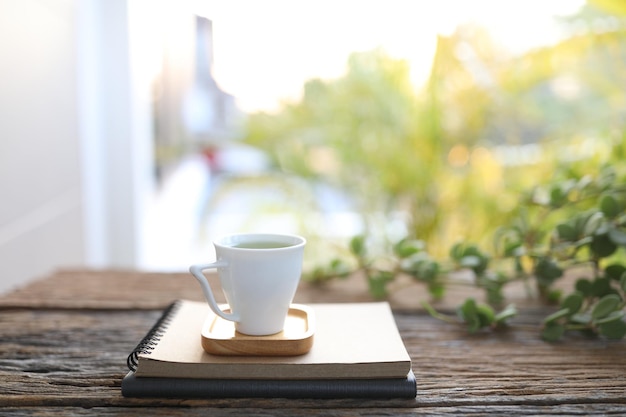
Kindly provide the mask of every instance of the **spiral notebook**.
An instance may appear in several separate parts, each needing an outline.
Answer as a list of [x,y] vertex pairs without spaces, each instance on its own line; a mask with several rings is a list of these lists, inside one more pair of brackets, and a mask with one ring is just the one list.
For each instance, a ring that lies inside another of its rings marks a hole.
[[134,397],[203,397],[207,398],[243,397],[332,398],[415,398],[416,384],[408,354],[404,346],[388,303],[310,304],[316,315],[316,332],[312,349],[304,355],[287,357],[221,356],[207,354],[201,347],[200,332],[204,321],[211,313],[206,303],[181,300],[171,305],[128,357],[127,364],[131,370],[122,383],[122,395]]

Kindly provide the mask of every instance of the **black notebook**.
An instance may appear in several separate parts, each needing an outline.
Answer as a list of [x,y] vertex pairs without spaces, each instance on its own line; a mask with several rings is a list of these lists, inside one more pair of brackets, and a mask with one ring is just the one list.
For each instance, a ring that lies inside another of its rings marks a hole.
[[356,398],[371,399],[402,398],[414,398],[416,394],[416,383],[414,375],[412,371],[404,378],[366,379],[313,379],[309,380],[217,379],[171,378],[136,377],[133,372],[129,372],[122,382],[122,394],[126,397],[149,398],[260,398],[321,399]]
[[316,322],[313,348],[304,355],[280,357],[228,356],[211,355],[204,351],[201,344],[201,332],[204,322],[213,315],[206,303],[181,300],[171,305],[128,358],[129,374],[122,380],[122,394],[128,397],[221,398],[246,397],[315,398],[414,398],[416,394],[416,383],[411,364],[388,303],[311,304]]

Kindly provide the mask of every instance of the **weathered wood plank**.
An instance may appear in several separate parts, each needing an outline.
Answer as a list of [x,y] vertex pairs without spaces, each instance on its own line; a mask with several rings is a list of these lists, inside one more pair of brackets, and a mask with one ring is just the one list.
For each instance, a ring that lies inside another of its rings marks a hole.
[[533,404],[537,405],[614,401],[626,404],[626,353],[623,342],[607,342],[572,336],[562,343],[550,344],[539,339],[537,326],[528,324],[537,320],[525,315],[513,322],[509,330],[493,334],[481,334],[470,336],[454,326],[439,323],[434,327],[425,316],[418,320],[415,316],[397,317],[405,343],[413,360],[419,383],[418,402],[423,405],[439,406],[453,404],[497,403],[502,404]]
[[438,417],[481,416],[491,415],[496,416],[595,416],[623,416],[626,411],[626,406],[619,404],[559,404],[543,406],[531,405],[518,406],[514,405],[505,405],[438,407],[397,408],[355,409],[329,409],[293,407],[293,404],[285,404],[285,408],[276,409],[250,408],[178,407],[96,407],[87,409],[76,407],[51,407],[47,408],[31,407],[11,407],[2,409],[2,416],[21,417],[31,416],[46,417],[58,416],[71,417],[91,416],[96,415],[105,417],[110,416],[173,416],[198,417],[206,415],[260,417],[296,417],[300,416],[333,417],[361,415],[359,416],[425,416]]
[[[509,329],[500,332],[469,335],[459,327],[434,320],[417,307],[425,295],[419,287],[411,287],[392,300],[399,329],[411,356],[418,384],[416,400],[331,400],[239,399],[185,400],[175,399],[129,399],[121,396],[120,383],[126,372],[126,356],[158,318],[161,309],[177,298],[202,299],[197,284],[187,273],[179,274],[68,270],[0,298],[0,405],[3,415],[183,415],[205,415],[212,410],[221,415],[273,416],[292,415],[411,415],[416,413],[437,416],[460,415],[626,415],[626,342],[610,342],[573,335],[561,343],[549,344],[539,340],[538,322],[551,310],[527,303]],[[341,302],[370,300],[363,282],[354,277],[347,281],[338,281],[321,288],[304,282],[298,294],[298,302]],[[464,291],[452,294],[452,305],[468,294]]]
[[[162,309],[175,299],[204,300],[199,284],[188,272],[146,272],[115,270],[64,269],[6,294],[0,296],[0,309],[22,307],[38,308],[87,309]],[[302,281],[296,294],[295,302],[300,303],[333,302],[364,302],[373,300],[368,291],[366,280],[361,276],[356,274],[346,279],[334,280],[321,284]],[[423,285],[415,282],[406,277],[398,277],[389,286],[389,295],[388,299],[393,309],[412,310],[423,310],[422,301],[432,301]],[[483,292],[471,286],[452,286],[447,289],[445,298],[436,303],[437,307],[448,311],[457,307],[465,299],[470,296],[480,299],[484,296]],[[526,297],[523,284],[507,286],[506,293],[508,301],[525,306],[537,306],[537,301]],[[588,274],[585,270],[571,272],[568,276],[557,283],[557,287],[570,291],[576,278]],[[219,287],[219,280],[215,274],[208,274],[218,302],[225,302]]]
[[[517,405],[548,406],[558,404],[622,404],[626,408],[626,352],[623,342],[611,343],[577,337],[569,338],[565,343],[549,344],[538,339],[537,329],[527,323],[535,321],[531,314],[524,315],[514,322],[510,330],[498,333],[469,336],[460,328],[439,322],[424,314],[416,313],[396,313],[396,320],[411,356],[418,383],[418,394],[415,401],[398,400],[368,401],[357,400],[297,401],[297,408],[352,408],[477,407]],[[198,406],[252,408],[293,408],[293,400],[275,399],[230,399],[226,400],[128,399],[121,396],[119,385],[126,372],[125,357],[158,317],[159,311],[104,311],[6,310],[0,313],[0,378],[3,388],[0,394],[0,407],[73,406],[91,407],[154,406]]]
[[[187,272],[170,273],[105,270],[80,270],[60,270],[50,276],[26,285],[0,297],[0,309],[21,307],[38,308],[108,309],[162,309],[175,299],[204,300],[199,283]],[[347,279],[331,281],[323,284],[316,284],[305,281],[301,282],[294,301],[298,303],[337,302],[364,302],[373,300],[368,291],[366,281],[357,274]],[[399,279],[391,285],[389,301],[394,308],[403,309],[421,309],[421,302],[430,299],[423,286],[404,279]],[[457,306],[460,300],[468,296],[468,288],[450,288],[443,306]],[[215,274],[206,274],[209,278],[218,302],[224,302],[224,298],[219,289],[219,280]],[[470,290],[469,294],[481,295],[475,290]],[[402,291],[394,290],[402,287]]]
[[161,309],[177,298],[200,300],[202,296],[199,286],[191,275],[186,273],[147,273],[118,270],[99,271],[95,270],[60,270],[50,276],[30,283],[0,297],[0,307],[5,308],[25,307],[36,308],[112,309]]

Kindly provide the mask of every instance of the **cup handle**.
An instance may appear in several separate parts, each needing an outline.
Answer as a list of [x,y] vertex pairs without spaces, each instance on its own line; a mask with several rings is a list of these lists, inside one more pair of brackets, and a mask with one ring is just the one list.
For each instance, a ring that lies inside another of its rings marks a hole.
[[225,261],[218,261],[210,264],[192,265],[189,269],[190,273],[199,281],[205,297],[211,309],[219,316],[224,319],[231,321],[238,322],[240,318],[238,314],[234,313],[226,313],[222,310],[221,310],[216,302],[207,279],[202,270],[213,269],[228,267],[228,263]]

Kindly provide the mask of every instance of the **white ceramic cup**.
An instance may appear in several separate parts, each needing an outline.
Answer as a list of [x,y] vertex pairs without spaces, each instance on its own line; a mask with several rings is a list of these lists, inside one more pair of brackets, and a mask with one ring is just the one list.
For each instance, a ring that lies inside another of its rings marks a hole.
[[[306,241],[303,237],[292,235],[249,233],[228,235],[214,240],[217,262],[190,266],[190,272],[199,281],[208,304],[217,315],[227,320],[234,321],[236,331],[249,335],[266,335],[278,333],[283,330],[289,307],[294,297],[301,275],[304,249]],[[216,302],[208,281],[202,271],[208,269],[217,269],[220,281],[230,312],[223,311]]]

